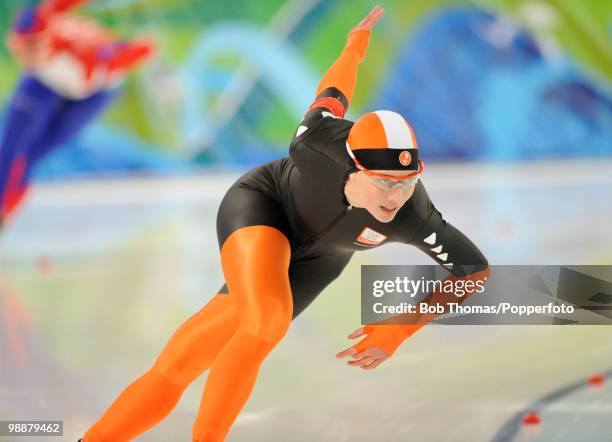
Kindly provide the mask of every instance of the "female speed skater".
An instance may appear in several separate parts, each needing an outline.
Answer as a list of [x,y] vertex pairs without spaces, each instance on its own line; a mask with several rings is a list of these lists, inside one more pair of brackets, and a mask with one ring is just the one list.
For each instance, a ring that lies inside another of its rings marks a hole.
[[46,0],[36,6],[24,8],[17,17],[8,36],[8,44],[11,54],[25,66],[25,72],[16,88],[8,106],[3,134],[0,140],[0,227],[14,212],[28,188],[33,169],[41,159],[75,135],[104,109],[119,93],[119,85],[127,73],[137,65],[153,54],[152,42],[144,40],[128,42],[119,40],[107,30],[92,21],[71,16],[67,13],[87,0]]
[[[487,260],[470,240],[443,219],[430,200],[420,179],[423,169],[412,129],[399,114],[388,111],[366,113],[354,123],[343,118],[354,92],[359,63],[364,59],[371,31],[382,15],[383,9],[377,5],[350,33],[341,55],[325,74],[318,87],[316,98],[298,127],[290,146],[289,157],[258,167],[238,179],[226,193],[218,212],[217,229],[226,284],[213,299],[176,331],[150,369],[126,388],[82,438],[86,442],[130,440],[160,422],[175,406],[188,385],[210,368],[199,410],[192,429],[192,441],[219,442],[225,439],[233,423],[251,394],[261,363],[287,332],[292,320],[306,308],[324,288],[340,275],[355,251],[366,250],[388,242],[400,242],[416,246],[450,271],[448,278],[486,280],[489,271]],[[371,370],[390,357],[399,345],[426,322],[422,321],[415,324],[373,324],[357,329],[349,338],[365,337],[358,343],[338,354],[338,358],[351,356],[350,365]],[[428,295],[429,299],[443,296],[434,292]]]

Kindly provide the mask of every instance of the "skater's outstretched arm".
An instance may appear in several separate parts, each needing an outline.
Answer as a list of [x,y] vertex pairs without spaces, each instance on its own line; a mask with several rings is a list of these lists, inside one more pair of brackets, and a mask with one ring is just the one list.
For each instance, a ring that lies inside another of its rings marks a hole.
[[[380,323],[366,325],[354,331],[348,338],[353,339],[364,337],[359,343],[337,354],[337,359],[350,356],[354,359],[347,364],[365,369],[373,369],[392,356],[398,347],[407,339],[424,326],[438,317],[440,313],[430,314],[408,314],[390,318]],[[490,276],[490,268],[486,267],[485,269],[471,274],[462,276],[450,275],[442,281],[443,288],[447,281],[473,281],[472,289],[465,289],[463,297],[459,297],[452,293],[447,293],[442,290],[431,292],[420,302],[429,305],[447,305],[451,303],[461,304],[477,292],[479,282],[485,283]]]
[[[487,260],[474,243],[461,232],[443,219],[441,214],[432,206],[431,215],[421,231],[411,244],[423,251],[452,273],[440,285],[445,288],[446,281],[452,281],[454,287],[466,287],[461,296],[441,290],[430,292],[421,302],[430,305],[442,305],[446,306],[450,303],[463,303],[478,291],[478,287],[485,284],[490,275],[490,268]],[[364,337],[359,343],[339,353],[336,357],[341,358],[350,356],[354,359],[347,364],[367,369],[375,368],[392,355],[399,345],[425,325],[437,318],[441,314],[407,314],[390,318],[380,323],[367,325],[356,330],[350,335],[349,339]],[[473,281],[469,285],[465,283],[457,285],[455,281]]]
[[372,28],[377,24],[385,11],[377,4],[364,19],[350,31],[345,47],[339,57],[326,72],[319,84],[316,92],[317,98],[310,107],[309,111],[318,108],[327,108],[334,116],[343,117],[352,99],[357,79],[359,63],[364,60]]

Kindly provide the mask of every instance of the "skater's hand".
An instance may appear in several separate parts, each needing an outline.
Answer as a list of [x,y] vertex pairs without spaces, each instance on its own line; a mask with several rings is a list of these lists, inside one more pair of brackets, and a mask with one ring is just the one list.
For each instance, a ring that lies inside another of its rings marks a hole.
[[351,32],[354,32],[362,30],[371,30],[378,22],[384,13],[384,9],[380,5],[376,5],[363,20],[352,29]]
[[[375,346],[368,346],[368,336],[356,345],[352,346],[336,355],[336,358],[341,359],[348,356],[352,357],[354,360],[348,361],[348,365],[359,367],[366,370],[370,370],[375,368],[390,357],[382,348]],[[367,335],[367,327],[361,327],[348,336],[349,339],[355,339]]]
[[420,329],[424,324],[402,324],[387,323],[383,324],[373,324],[367,325],[356,330],[349,336],[349,340],[365,336],[360,342],[338,354],[336,358],[342,358],[348,356],[352,356],[354,360],[349,362],[349,365],[359,366],[365,369],[372,369],[379,365],[394,354],[397,348],[410,336]]

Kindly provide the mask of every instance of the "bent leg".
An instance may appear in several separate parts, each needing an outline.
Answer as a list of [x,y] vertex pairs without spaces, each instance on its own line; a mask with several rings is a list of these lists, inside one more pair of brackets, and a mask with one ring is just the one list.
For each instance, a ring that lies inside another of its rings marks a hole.
[[130,440],[154,426],[169,414],[178,402],[186,387],[212,365],[214,359],[236,330],[237,324],[236,310],[232,295],[222,294],[216,296],[204,307],[185,322],[171,337],[153,366],[143,375],[126,388],[105,412],[102,418],[89,429],[84,438],[85,442],[113,441],[117,442]]
[[203,394],[199,412],[193,428],[193,440],[200,442],[218,442],[223,441],[231,426],[248,399],[252,390],[261,364],[265,358],[286,333],[292,319],[292,298],[288,272],[291,252],[289,242],[284,234],[272,227],[257,225],[238,229],[224,241],[221,251],[223,268],[230,293],[235,297],[238,313],[238,329],[213,362]]

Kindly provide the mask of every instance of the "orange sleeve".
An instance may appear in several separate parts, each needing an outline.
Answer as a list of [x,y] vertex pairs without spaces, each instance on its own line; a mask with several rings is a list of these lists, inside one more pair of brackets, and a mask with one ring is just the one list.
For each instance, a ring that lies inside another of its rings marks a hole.
[[[367,337],[353,347],[359,352],[363,352],[366,348],[374,346],[378,347],[385,351],[391,357],[401,343],[424,326],[439,316],[439,314],[407,314],[390,318],[375,324],[365,325],[365,332]],[[431,304],[440,304],[447,305],[451,302],[455,302],[462,303],[476,292],[475,288],[467,292],[463,297],[459,298],[452,293],[432,292],[421,302]],[[449,275],[445,280],[450,280],[454,281],[461,280],[481,281],[486,282],[490,275],[490,268],[488,267],[481,271],[464,276]]]
[[346,45],[338,58],[326,72],[318,86],[317,91],[317,96],[321,94],[326,88],[336,88],[344,94],[350,104],[356,84],[359,63],[364,59],[368,45],[371,32],[368,30],[358,30],[349,33]]

